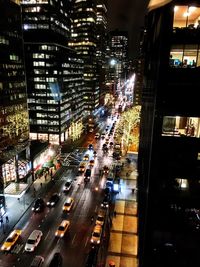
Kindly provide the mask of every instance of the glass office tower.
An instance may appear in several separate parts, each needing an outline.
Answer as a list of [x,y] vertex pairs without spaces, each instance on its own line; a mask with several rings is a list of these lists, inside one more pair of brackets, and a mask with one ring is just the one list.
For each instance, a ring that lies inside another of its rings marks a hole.
[[83,128],[82,122],[83,110],[83,61],[79,59],[74,51],[68,47],[68,40],[70,35],[71,17],[70,19],[71,1],[40,0],[34,1],[23,0],[22,4],[23,26],[25,45],[27,80],[28,100],[29,113],[30,121],[30,133],[31,139],[47,140],[51,143],[59,144],[69,138],[74,140],[78,138],[82,132]]
[[85,112],[88,116],[99,107],[99,97],[100,93],[96,75],[97,75],[97,60],[96,55],[97,37],[97,33],[96,26],[97,18],[96,1],[94,0],[87,1],[83,0],[72,0],[72,29],[71,40],[69,45],[77,51],[77,55],[83,59],[84,63],[84,94],[83,98],[85,103]]
[[150,9],[147,16],[145,48],[144,79],[144,85],[142,99],[141,128],[138,167],[139,176],[138,181],[139,247],[139,266],[177,266],[199,266],[200,220],[200,114],[199,103],[200,73],[200,8],[199,1],[184,1],[160,1],[160,5],[156,4],[157,1],[151,1]]

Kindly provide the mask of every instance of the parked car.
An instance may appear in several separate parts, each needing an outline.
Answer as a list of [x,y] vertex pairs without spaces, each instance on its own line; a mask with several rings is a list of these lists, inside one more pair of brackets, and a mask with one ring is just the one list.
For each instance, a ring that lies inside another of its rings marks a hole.
[[50,198],[48,202],[47,201],[47,206],[52,207],[56,205],[60,198],[59,194],[58,193],[54,193]]
[[36,212],[40,212],[44,210],[45,206],[45,203],[43,199],[42,198],[38,198],[35,202],[32,208],[32,211]]

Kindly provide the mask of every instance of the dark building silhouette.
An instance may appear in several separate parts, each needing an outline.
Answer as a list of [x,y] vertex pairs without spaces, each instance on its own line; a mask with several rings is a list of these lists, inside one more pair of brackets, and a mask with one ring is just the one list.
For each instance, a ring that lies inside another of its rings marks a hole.
[[151,7],[146,18],[146,29],[144,73],[144,85],[142,97],[141,127],[138,166],[138,185],[139,191],[138,196],[139,232],[139,267],[162,266],[186,266],[190,267],[199,265],[200,223],[200,138],[200,118],[199,100],[200,76],[200,32],[199,28],[200,12],[200,6],[199,1],[180,1],[162,1],[163,5]]
[[[25,72],[24,59],[23,42],[21,26],[21,17],[20,6],[12,1],[7,1],[1,0],[0,3],[0,77],[0,193],[2,194],[6,185],[11,182],[17,181],[18,182],[25,177],[30,170],[30,167],[28,163],[29,155],[29,145],[28,141],[29,135],[29,124],[28,117],[27,98]],[[0,215],[1,211],[2,203],[0,203]]]

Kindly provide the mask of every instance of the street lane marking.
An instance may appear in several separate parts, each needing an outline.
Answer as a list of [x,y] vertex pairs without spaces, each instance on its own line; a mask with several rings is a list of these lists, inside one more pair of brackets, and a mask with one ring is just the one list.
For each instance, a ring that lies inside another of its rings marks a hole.
[[44,240],[46,240],[50,232],[50,230],[49,230]]
[[88,236],[85,243],[85,248],[88,242],[89,238]]
[[76,234],[75,234],[72,240],[72,245],[74,243],[76,236]]

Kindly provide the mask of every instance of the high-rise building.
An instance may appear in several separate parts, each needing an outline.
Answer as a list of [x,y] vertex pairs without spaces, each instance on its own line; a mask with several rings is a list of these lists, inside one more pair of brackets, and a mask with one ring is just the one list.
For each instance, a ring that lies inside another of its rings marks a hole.
[[22,5],[23,29],[25,45],[26,64],[28,101],[30,124],[30,135],[31,139],[40,139],[59,144],[69,138],[74,140],[79,137],[83,129],[82,121],[83,111],[83,61],[79,59],[74,51],[67,47],[70,34],[71,21],[70,16],[70,5],[71,1],[41,0],[33,1],[23,0]]
[[71,40],[69,43],[70,47],[74,48],[77,52],[78,56],[83,59],[84,63],[84,93],[85,109],[87,116],[93,113],[99,106],[99,97],[100,93],[96,75],[97,75],[97,60],[96,56],[97,38],[97,32],[96,28],[97,18],[97,11],[96,0],[92,0],[88,1],[84,0],[72,0],[72,27]]
[[111,55],[116,61],[115,67],[116,71],[116,75],[119,80],[119,84],[122,84],[127,78],[128,56],[128,33],[129,32],[116,30],[114,31],[109,32],[110,38],[110,43]]
[[97,81],[99,82],[100,94],[100,105],[103,105],[105,97],[106,91],[105,78],[106,80],[106,59],[107,61],[106,54],[107,50],[106,49],[108,44],[107,27],[107,11],[106,2],[108,1],[102,0],[97,0],[97,6],[96,4],[97,12],[97,20],[96,24],[97,30],[97,46],[96,50],[97,62]]
[[139,267],[176,266],[197,266],[199,262],[200,220],[200,116],[199,102],[200,74],[200,1],[192,1],[178,0],[176,1],[150,1],[149,10],[146,22],[146,35],[144,77],[144,86],[142,96],[142,104],[140,141],[138,163],[138,203],[139,225]]
[[[12,1],[2,0],[0,2],[0,75],[0,150],[0,193],[3,194],[3,189],[8,182],[15,181],[19,182],[20,179],[25,177],[30,169],[28,165],[29,149],[29,145],[28,141],[29,137],[29,128],[27,103],[26,84],[24,64],[24,58],[23,43],[21,25],[21,17],[20,6]],[[0,204],[0,214],[1,212],[1,202]]]

